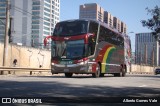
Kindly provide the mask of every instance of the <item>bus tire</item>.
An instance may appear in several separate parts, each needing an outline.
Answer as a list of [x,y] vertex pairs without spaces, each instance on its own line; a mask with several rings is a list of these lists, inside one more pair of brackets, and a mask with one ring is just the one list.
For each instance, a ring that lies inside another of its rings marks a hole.
[[101,69],[100,64],[98,64],[96,68],[96,72],[94,73],[92,73],[92,77],[96,78],[100,77]]
[[100,77],[104,77],[104,73],[102,73],[101,72]]
[[121,77],[125,77],[126,75],[126,70],[123,68],[122,68],[120,73],[117,74],[117,76]]
[[121,77],[125,77],[126,75],[126,69],[124,67],[121,72]]
[[65,77],[70,78],[72,77],[73,73],[65,73]]
[[115,73],[113,74],[115,78],[116,77],[120,76],[120,73]]

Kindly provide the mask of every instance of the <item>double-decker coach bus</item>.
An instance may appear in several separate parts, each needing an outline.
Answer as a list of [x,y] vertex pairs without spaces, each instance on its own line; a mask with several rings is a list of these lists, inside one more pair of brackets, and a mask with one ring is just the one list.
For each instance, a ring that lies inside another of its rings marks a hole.
[[51,38],[51,70],[52,74],[64,73],[66,77],[72,77],[73,74],[92,74],[93,77],[101,77],[105,75],[103,74],[112,74],[115,76],[125,76],[127,68],[126,65],[125,61],[124,44],[124,36],[120,33],[118,31],[114,30],[103,23],[98,21],[92,20],[85,20],[76,19],[78,20],[73,20],[63,21],[56,24],[54,31],[52,36],[49,36],[44,39],[44,45],[46,45],[49,38]]

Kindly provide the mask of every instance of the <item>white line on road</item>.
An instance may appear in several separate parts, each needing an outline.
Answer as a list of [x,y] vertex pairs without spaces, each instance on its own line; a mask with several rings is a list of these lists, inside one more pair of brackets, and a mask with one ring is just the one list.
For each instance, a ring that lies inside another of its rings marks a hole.
[[148,85],[140,85],[142,86],[137,86],[140,87],[146,87]]

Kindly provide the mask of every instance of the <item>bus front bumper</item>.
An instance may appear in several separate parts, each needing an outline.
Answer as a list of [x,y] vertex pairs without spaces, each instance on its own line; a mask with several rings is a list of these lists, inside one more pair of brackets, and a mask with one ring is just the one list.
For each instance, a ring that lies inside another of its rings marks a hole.
[[92,66],[88,65],[88,63],[86,64],[78,64],[64,65],[56,64],[52,64],[51,69],[52,74],[63,73],[72,73],[81,74],[89,73],[93,72],[89,69],[91,69],[91,67]]

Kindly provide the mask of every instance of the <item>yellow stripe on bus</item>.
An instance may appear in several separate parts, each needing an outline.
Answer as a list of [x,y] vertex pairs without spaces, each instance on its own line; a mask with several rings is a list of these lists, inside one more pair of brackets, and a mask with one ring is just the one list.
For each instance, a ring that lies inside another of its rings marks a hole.
[[106,69],[105,71],[106,67],[106,61],[108,57],[109,53],[112,49],[115,49],[115,47],[109,47],[106,51],[104,57],[103,56],[102,67],[102,71],[101,69],[102,73],[105,73]]

